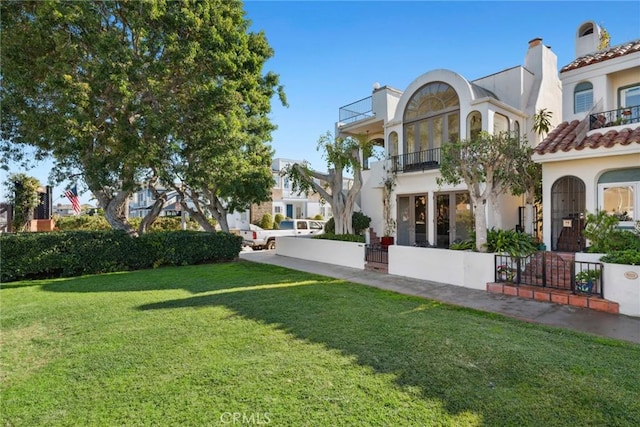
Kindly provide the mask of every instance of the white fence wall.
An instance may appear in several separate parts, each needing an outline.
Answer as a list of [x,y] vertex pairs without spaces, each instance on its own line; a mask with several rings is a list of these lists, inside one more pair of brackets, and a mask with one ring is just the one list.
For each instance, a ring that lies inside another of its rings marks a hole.
[[342,266],[360,269],[364,269],[365,265],[365,243],[346,242],[329,240],[294,237],[278,237],[276,240],[276,253],[280,255],[303,259]]

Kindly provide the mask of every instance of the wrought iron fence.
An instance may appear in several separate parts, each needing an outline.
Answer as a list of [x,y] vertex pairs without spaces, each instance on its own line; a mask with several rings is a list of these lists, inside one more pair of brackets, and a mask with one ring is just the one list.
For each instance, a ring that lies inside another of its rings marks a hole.
[[640,105],[636,106],[626,107],[596,113],[589,116],[589,130],[628,124],[640,122]]
[[506,255],[495,255],[495,282],[511,283],[518,285],[525,285],[564,290],[579,294],[596,295],[603,297],[602,263],[596,262],[587,262],[564,259],[560,256],[548,251],[541,251],[525,257],[517,257]]
[[366,245],[365,250],[365,262],[373,262],[383,264],[388,264],[388,247],[380,245]]
[[440,167],[441,157],[441,148],[435,148],[422,151],[393,156],[391,158],[394,172],[408,172],[413,171],[437,169]]

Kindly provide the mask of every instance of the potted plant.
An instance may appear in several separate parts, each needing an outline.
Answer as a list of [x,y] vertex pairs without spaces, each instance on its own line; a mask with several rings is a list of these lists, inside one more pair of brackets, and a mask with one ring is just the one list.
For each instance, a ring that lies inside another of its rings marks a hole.
[[515,276],[516,271],[513,267],[506,265],[499,265],[496,270],[497,276],[500,280],[500,281],[511,282],[512,282]]
[[586,269],[580,271],[576,273],[575,278],[575,288],[577,292],[591,293],[593,292],[594,284],[596,284],[600,277],[600,270],[594,269]]

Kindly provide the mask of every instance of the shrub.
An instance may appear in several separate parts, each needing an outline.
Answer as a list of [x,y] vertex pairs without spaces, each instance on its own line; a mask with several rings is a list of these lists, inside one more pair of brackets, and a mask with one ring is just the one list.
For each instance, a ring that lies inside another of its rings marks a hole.
[[283,214],[279,213],[277,213],[274,218],[274,228],[277,229],[278,229],[281,221],[285,218]]
[[618,264],[636,265],[640,265],[640,250],[634,249],[627,249],[629,250],[624,250],[612,252],[605,255],[600,258],[600,261],[607,263]]
[[65,231],[69,231],[74,230],[76,231],[83,230],[87,231],[108,230],[112,228],[104,217],[105,216],[95,215],[92,216],[88,215],[77,215],[79,216],[61,217],[54,217],[56,230]]
[[497,253],[506,253],[512,256],[527,256],[537,251],[538,243],[533,237],[528,234],[511,230],[497,230],[493,228],[487,231],[487,248],[488,252]]
[[260,227],[264,229],[269,230],[274,228],[274,221],[272,215],[269,213],[265,213],[262,217],[262,218],[260,222]]
[[[354,234],[361,234],[370,226],[371,218],[361,212],[354,212],[352,215],[352,223]],[[335,234],[335,221],[332,216],[325,224],[325,233]]]
[[313,218],[314,220],[323,221],[324,219],[324,217],[320,214],[316,214]]
[[217,232],[211,233],[191,231],[174,231],[147,233],[137,238],[131,238],[125,232],[116,230],[105,231],[80,231],[37,233],[0,234],[2,249],[0,253],[0,282],[24,279],[83,275],[155,267],[163,265],[182,265],[221,261],[236,259],[241,249],[242,237],[227,233]]
[[365,243],[365,237],[362,235],[348,234],[344,234],[338,235],[331,233],[326,233],[318,235],[312,237],[316,239],[321,239],[341,241],[356,242],[361,243]]

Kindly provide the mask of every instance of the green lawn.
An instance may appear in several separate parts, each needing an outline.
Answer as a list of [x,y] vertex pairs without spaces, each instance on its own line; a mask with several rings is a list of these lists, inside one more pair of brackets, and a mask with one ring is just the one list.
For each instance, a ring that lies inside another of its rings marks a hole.
[[374,426],[488,425],[530,426],[640,426],[640,346],[528,323],[269,265],[244,262],[150,270],[96,276],[6,284],[1,291],[1,425],[45,426],[56,425],[173,425]]

